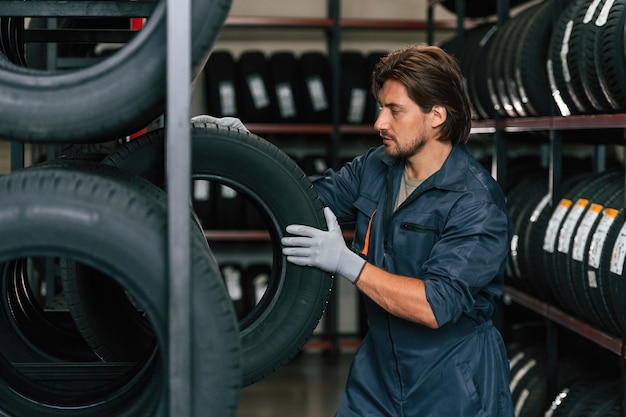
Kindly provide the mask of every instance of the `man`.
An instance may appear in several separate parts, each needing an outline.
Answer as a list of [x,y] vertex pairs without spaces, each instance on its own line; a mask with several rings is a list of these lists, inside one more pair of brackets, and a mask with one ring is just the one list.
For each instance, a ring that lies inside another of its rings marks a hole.
[[[511,224],[501,189],[485,169],[471,157],[464,144],[468,140],[471,121],[470,107],[459,66],[455,60],[437,46],[414,45],[391,53],[379,62],[373,73],[372,90],[382,108],[374,126],[380,133],[382,145],[353,160],[337,172],[330,170],[312,182],[324,205],[328,232],[302,225],[289,225],[286,230],[290,236],[282,238],[283,254],[294,264],[316,267],[349,280],[365,295],[369,329],[355,356],[337,412],[338,417],[374,416],[407,417],[513,416],[510,391],[508,362],[502,338],[491,319],[503,290],[504,268],[511,235]],[[346,247],[337,218],[342,222],[357,222],[352,250]]]

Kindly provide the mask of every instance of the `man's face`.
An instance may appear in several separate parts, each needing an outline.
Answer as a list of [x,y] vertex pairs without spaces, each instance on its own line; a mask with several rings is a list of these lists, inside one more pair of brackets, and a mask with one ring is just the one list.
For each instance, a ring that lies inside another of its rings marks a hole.
[[379,92],[379,104],[381,109],[374,126],[380,133],[387,154],[396,157],[407,158],[415,154],[427,144],[432,133],[428,126],[429,114],[424,112],[408,95],[406,87],[401,83],[395,80],[386,80]]

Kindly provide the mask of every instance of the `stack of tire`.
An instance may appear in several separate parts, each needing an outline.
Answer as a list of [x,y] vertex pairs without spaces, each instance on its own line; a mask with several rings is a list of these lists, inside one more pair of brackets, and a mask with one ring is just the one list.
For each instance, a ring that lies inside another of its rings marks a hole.
[[497,114],[504,117],[541,116],[624,112],[626,108],[626,85],[622,82],[626,74],[626,48],[623,35],[626,2],[622,0],[568,0],[562,1],[549,0],[523,5],[499,27],[496,23],[483,23],[466,31],[463,39],[455,37],[443,42],[440,46],[457,56],[465,74],[467,90],[474,107],[474,118],[489,119]]
[[[274,248],[272,266],[263,296],[246,316],[237,318],[224,279],[194,211],[169,214],[165,184],[165,131],[159,128],[115,149],[114,153],[65,156],[0,176],[0,331],[0,415],[14,417],[30,415],[63,416],[169,416],[169,282],[168,255],[168,218],[173,215],[188,217],[190,233],[191,339],[190,343],[192,415],[235,416],[240,386],[256,382],[293,358],[316,326],[329,298],[332,278],[318,271],[287,264],[277,246],[287,224],[302,223],[323,227],[322,206],[301,169],[279,149],[255,135],[216,124],[192,124],[192,180],[224,183],[246,196],[263,217]],[[19,24],[3,25],[14,20],[3,15],[0,57],[0,138],[38,144],[90,144],[108,141],[138,131],[164,111],[166,0],[159,0],[142,30],[118,51],[93,65],[59,72],[29,67],[19,40]],[[231,5],[227,0],[194,0],[192,24],[192,75],[198,75]]]
[[553,304],[588,323],[613,335],[620,336],[626,327],[626,305],[623,274],[625,258],[624,249],[624,176],[622,167],[595,174],[581,174],[570,168],[561,188],[562,198],[553,206],[548,188],[548,172],[540,170],[520,181],[507,192],[507,199],[511,216],[515,226],[507,271],[507,283],[542,300]]
[[[545,334],[545,324],[537,322],[522,322],[516,324],[507,347],[510,366],[510,388],[516,417],[540,417],[553,416],[568,417],[591,416],[620,416],[621,404],[619,373],[615,366],[615,358],[596,351],[590,346],[574,341],[561,349],[554,372],[554,387],[549,387],[548,366],[545,338],[536,336]],[[588,360],[588,355],[594,355],[595,360],[592,365]]]
[[[299,123],[328,124],[332,122],[331,113],[333,104],[331,98],[331,66],[327,54],[317,51],[306,51],[297,56],[291,51],[276,51],[268,54],[258,50],[243,51],[237,58],[229,50],[217,50],[208,59],[205,75],[208,112],[213,115],[238,117],[246,123]],[[385,52],[374,51],[365,54],[359,51],[345,50],[340,53],[340,122],[346,124],[371,124],[375,121],[377,104],[370,91],[372,69]]]

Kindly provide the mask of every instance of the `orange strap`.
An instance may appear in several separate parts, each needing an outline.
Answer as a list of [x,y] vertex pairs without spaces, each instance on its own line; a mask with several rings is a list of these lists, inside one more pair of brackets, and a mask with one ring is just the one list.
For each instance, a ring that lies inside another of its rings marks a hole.
[[371,232],[372,222],[377,210],[375,210],[370,217],[364,243],[364,247],[361,253],[363,256],[367,256],[369,249],[370,234]]

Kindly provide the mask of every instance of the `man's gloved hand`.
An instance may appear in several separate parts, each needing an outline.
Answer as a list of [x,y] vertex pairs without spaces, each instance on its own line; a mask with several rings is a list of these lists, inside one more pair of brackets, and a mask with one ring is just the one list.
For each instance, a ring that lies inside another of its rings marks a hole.
[[347,247],[336,217],[329,207],[325,207],[324,211],[328,232],[310,226],[302,225],[288,225],[286,231],[295,236],[282,238],[281,242],[283,246],[282,253],[286,256],[288,261],[301,266],[313,266],[332,274],[339,274],[354,283],[357,279],[366,261]]
[[207,115],[198,115],[191,118],[191,123],[215,123],[219,125],[231,127],[239,129],[244,131],[248,131],[244,124],[242,123],[240,119],[233,117],[224,117],[218,118],[213,116]]

